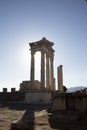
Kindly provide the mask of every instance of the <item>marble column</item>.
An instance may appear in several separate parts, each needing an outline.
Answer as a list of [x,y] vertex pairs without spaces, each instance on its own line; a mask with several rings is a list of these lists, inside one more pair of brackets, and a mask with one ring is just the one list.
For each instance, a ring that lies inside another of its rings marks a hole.
[[43,90],[45,87],[45,55],[44,51],[41,51],[41,84],[40,88]]
[[59,92],[63,92],[63,77],[62,70],[62,66],[61,64],[58,68],[57,66],[57,72],[58,70],[57,74],[58,72],[58,88]]
[[46,89],[50,89],[49,86],[49,56],[50,55],[46,54]]
[[35,52],[31,50],[31,73],[30,77],[31,81],[31,87],[34,88],[34,73],[35,75],[34,68],[34,56]]
[[53,54],[50,58],[50,76],[51,88],[52,91],[55,89],[53,88],[54,86],[53,82],[54,74],[53,61]]

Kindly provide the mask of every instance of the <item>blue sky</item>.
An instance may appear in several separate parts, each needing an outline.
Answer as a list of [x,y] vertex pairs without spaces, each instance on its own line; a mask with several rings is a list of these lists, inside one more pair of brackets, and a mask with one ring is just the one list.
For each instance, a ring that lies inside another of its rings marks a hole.
[[[54,69],[55,73],[54,73],[56,80],[57,78],[57,68],[61,63],[63,66],[63,75],[64,83],[67,87],[78,86],[87,86],[87,62],[86,58],[87,52],[87,2],[84,1],[86,0],[0,0],[0,61],[1,59],[0,66],[0,89],[1,91],[3,87],[7,87],[10,90],[11,87],[16,87],[17,91],[19,88],[19,84],[24,80],[29,80],[30,78],[30,59],[29,42],[37,41],[45,37],[49,40],[53,42],[54,42],[54,47],[53,47],[55,51],[54,62]],[[36,78],[41,78],[38,74],[40,63],[38,66],[38,62],[40,59],[37,55],[36,58],[36,65],[37,67]]]

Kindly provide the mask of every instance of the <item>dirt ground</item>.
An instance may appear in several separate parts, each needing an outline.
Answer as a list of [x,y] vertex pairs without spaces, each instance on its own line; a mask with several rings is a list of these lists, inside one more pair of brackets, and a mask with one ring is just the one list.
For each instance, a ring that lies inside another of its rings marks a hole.
[[29,105],[31,106],[26,105],[12,104],[3,104],[5,105],[1,105],[0,110],[0,130],[10,130],[11,128],[11,123],[15,123],[26,122],[26,120],[30,122],[32,122],[32,127],[31,125],[30,130],[55,130],[51,128],[48,121],[48,117],[46,109],[46,106],[35,106]]

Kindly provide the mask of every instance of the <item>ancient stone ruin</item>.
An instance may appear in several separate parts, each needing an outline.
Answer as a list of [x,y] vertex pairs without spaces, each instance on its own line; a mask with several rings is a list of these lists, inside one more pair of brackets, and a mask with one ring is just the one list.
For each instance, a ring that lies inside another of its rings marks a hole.
[[[31,81],[31,87],[34,87],[34,77],[35,71],[34,67],[35,69],[34,64],[34,58],[35,52],[40,51],[41,53],[41,84],[40,89],[43,89],[41,90],[45,89],[45,72],[46,74],[46,88],[52,90],[54,89],[53,86],[54,71],[53,68],[54,70],[53,66],[54,52],[54,50],[52,48],[52,46],[55,44],[49,41],[45,39],[47,38],[43,38],[43,39],[37,42],[30,43],[31,51],[31,73],[30,77]],[[45,59],[46,61],[46,71],[45,68]]]
[[[34,43],[29,43],[31,52],[31,68],[30,77],[30,81],[26,81],[25,84],[25,88],[28,88],[30,90],[40,89],[41,90],[49,90],[53,91],[55,90],[55,86],[54,71],[53,63],[54,59],[54,51],[52,47],[54,44],[54,43],[47,40],[45,39],[47,38],[44,38],[39,41],[33,42]],[[41,51],[41,65],[40,72],[41,70],[40,74],[41,72],[40,77],[40,81],[35,81],[35,53],[39,51],[40,53]],[[20,91],[23,90],[24,90],[24,82],[23,82],[20,87]],[[38,82],[38,86],[36,85]]]
[[[22,91],[24,92],[28,92],[32,90],[34,91],[35,90],[43,91],[46,90],[51,91],[51,92],[56,90],[56,85],[54,75],[54,52],[55,52],[53,48],[51,47],[55,44],[54,43],[49,41],[45,38],[41,39],[40,41],[36,41],[36,42],[29,43],[31,52],[31,64],[30,77],[30,81],[23,81],[20,85],[20,89],[21,93]],[[40,76],[40,81],[36,80],[35,79],[35,53],[39,51],[40,53],[41,51],[41,61]],[[62,65],[58,66],[60,67],[56,67],[58,68],[58,90],[61,92],[63,92],[63,78],[62,69]]]
[[[30,77],[30,81],[22,81],[22,83],[20,83],[20,87],[19,91],[16,91],[15,88],[11,88],[11,92],[7,92],[7,88],[3,88],[3,92],[0,92],[0,101],[2,104],[5,103],[14,103],[21,102],[22,104],[39,105],[43,106],[47,105],[47,107],[50,103],[50,108],[48,109],[49,121],[51,127],[55,129],[62,129],[62,130],[66,129],[71,130],[71,129],[80,130],[86,130],[87,128],[87,89],[84,90],[79,92],[73,93],[64,93],[63,82],[63,66],[61,65],[60,64],[57,68],[57,86],[56,84],[54,74],[54,52],[55,52],[53,48],[54,43],[49,41],[45,38],[44,38],[39,41],[38,41],[30,43],[29,42],[31,54],[31,64]],[[39,50],[41,54],[41,58],[40,77],[40,81],[36,80],[35,79],[35,55]],[[21,124],[13,123],[12,122],[13,128],[14,129],[16,125],[18,129],[19,126],[20,128],[22,123],[25,128],[27,120],[26,121],[26,122],[21,122]]]
[[[52,93],[53,92],[57,90],[62,93],[63,91],[63,78],[62,69],[62,65],[59,65],[57,68],[57,74],[58,78],[57,78],[58,83],[57,83],[58,85],[56,86],[56,78],[54,76],[54,52],[55,52],[53,48],[54,43],[50,41],[45,38],[43,38],[40,40],[35,42],[29,43],[31,54],[31,61],[30,65],[31,63],[30,74],[30,82],[29,80],[27,81],[22,81],[22,83],[20,83],[20,86],[19,91],[15,91],[17,90],[15,88],[11,88],[11,93],[12,95],[16,93],[18,93],[20,95],[21,92],[24,98],[25,96],[24,100],[22,97],[23,102],[32,103],[32,102],[34,103],[38,103],[42,102],[47,103],[51,101]],[[41,53],[41,57],[40,74],[40,81],[36,80],[35,79],[35,54],[39,51]],[[1,93],[5,93],[3,94],[8,95],[10,94],[7,92],[7,88],[3,88],[3,92]],[[9,98],[6,98],[6,95],[5,97],[5,99],[7,99]],[[1,97],[0,99],[2,99],[2,95]],[[15,102],[14,98],[13,99]]]

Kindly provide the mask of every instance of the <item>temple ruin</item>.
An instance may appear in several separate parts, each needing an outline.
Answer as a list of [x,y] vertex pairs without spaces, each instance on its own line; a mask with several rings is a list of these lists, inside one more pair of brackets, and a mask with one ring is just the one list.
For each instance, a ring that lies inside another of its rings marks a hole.
[[[30,103],[47,103],[51,101],[51,92],[55,91],[56,89],[55,85],[54,70],[54,52],[55,52],[53,48],[52,48],[54,44],[54,43],[49,41],[45,38],[43,38],[39,41],[34,42],[30,43],[29,43],[31,54],[31,61],[30,65],[31,63],[30,74],[30,81],[22,81],[22,83],[20,85],[20,92],[25,92],[25,102]],[[41,54],[41,58],[40,73],[40,81],[36,80],[35,79],[35,55],[37,51],[38,53],[38,50]]]
[[[54,70],[53,66],[54,54],[54,49],[53,51],[52,46],[55,44],[49,41],[45,39],[47,38],[43,38],[43,39],[37,42],[30,43],[31,57],[31,73],[30,77],[31,81],[31,85],[32,89],[34,86],[35,68],[34,63],[35,65],[34,60],[34,56],[37,51],[40,51],[41,53],[41,84],[40,89],[42,89],[42,90],[46,88],[47,89],[53,90],[53,86]],[[45,64],[46,66],[46,71],[45,68]],[[45,63],[46,60],[46,65]],[[46,83],[45,81],[46,78]]]
[[[37,89],[42,91],[45,90],[54,91],[55,89],[55,85],[54,81],[55,83],[54,74],[54,68],[53,64],[54,60],[54,52],[55,52],[52,47],[54,44],[54,43],[49,41],[45,38],[44,38],[39,41],[34,42],[30,43],[29,42],[31,54],[31,64],[30,77],[30,81],[26,81],[22,83],[21,82],[20,90],[25,90],[22,88],[28,88],[30,90],[35,90]],[[35,53],[39,51],[40,53],[41,51],[41,61],[40,76],[40,81],[39,81],[35,81],[35,70],[36,72],[35,67]],[[36,85],[37,82],[38,82],[39,86]],[[23,87],[24,86],[26,87]]]

